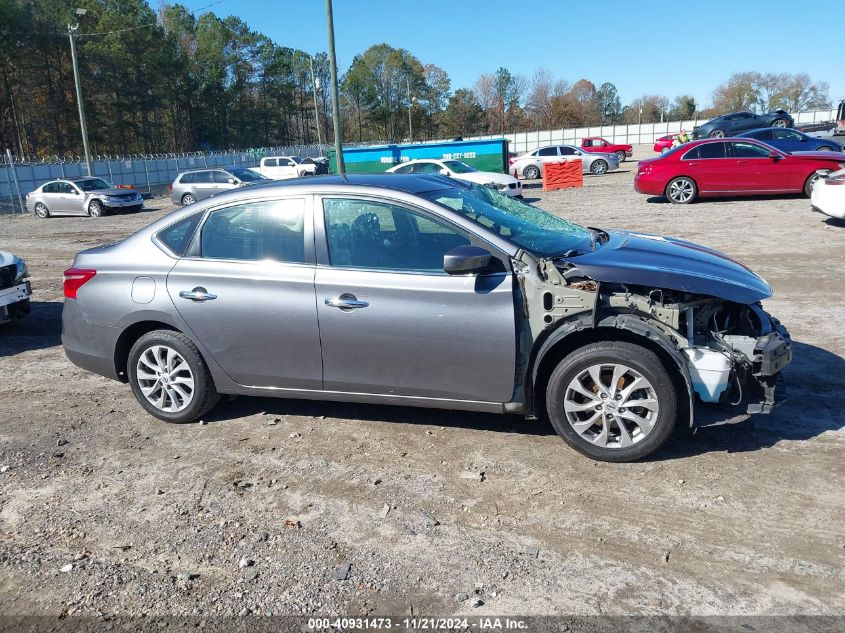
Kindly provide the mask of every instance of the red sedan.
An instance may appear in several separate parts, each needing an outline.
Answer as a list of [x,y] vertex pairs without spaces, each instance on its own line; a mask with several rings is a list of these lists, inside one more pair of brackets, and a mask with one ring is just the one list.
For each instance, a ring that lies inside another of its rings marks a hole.
[[678,134],[670,134],[656,139],[653,148],[654,151],[661,154],[666,152],[670,150]]
[[822,176],[816,171],[829,172],[845,167],[845,153],[824,151],[786,153],[756,140],[744,138],[693,140],[658,157],[639,161],[634,183],[637,193],[665,196],[673,203],[688,203],[699,197],[713,197],[729,195],[753,195],[799,193],[809,196],[816,180]]

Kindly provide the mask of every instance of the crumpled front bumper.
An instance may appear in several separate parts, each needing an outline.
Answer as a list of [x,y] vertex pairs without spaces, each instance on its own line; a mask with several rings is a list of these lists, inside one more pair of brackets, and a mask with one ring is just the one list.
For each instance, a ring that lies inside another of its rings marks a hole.
[[770,413],[785,397],[783,385],[778,386],[781,372],[792,360],[792,341],[787,329],[776,319],[759,309],[758,315],[767,317],[771,329],[759,337],[753,353],[750,370],[746,370],[746,383],[751,389],[750,395],[756,395],[756,401],[750,400],[747,406],[747,413],[751,414],[764,413]]

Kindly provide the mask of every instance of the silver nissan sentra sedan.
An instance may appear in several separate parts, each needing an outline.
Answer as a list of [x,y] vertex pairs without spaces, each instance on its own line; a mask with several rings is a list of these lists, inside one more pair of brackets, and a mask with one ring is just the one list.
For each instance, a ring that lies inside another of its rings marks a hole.
[[122,241],[81,252],[64,277],[63,343],[68,357],[80,367],[129,384],[142,408],[164,421],[189,422],[209,413],[223,393],[436,407],[547,417],[561,437],[579,452],[601,461],[631,461],[657,450],[678,423],[693,425],[696,402],[732,404],[748,414],[772,410],[778,376],[791,359],[791,342],[786,329],[760,307],[772,291],[763,279],[722,253],[680,240],[631,232],[583,228],[483,186],[439,176],[382,175],[320,176],[304,181],[274,181],[224,193],[176,211]]

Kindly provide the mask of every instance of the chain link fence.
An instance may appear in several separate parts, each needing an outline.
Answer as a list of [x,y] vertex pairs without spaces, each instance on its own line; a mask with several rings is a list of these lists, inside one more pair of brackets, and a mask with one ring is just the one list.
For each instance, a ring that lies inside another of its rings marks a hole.
[[[256,167],[263,156],[295,156],[310,157],[325,156],[330,145],[313,145],[261,148],[215,152],[204,152],[169,154],[110,156],[94,156],[92,162],[94,174],[116,185],[132,186],[142,194],[157,195],[163,193],[181,171],[207,167]],[[51,179],[83,177],[88,175],[83,157],[78,156],[66,158],[37,159],[15,156],[9,150],[0,159],[0,214],[25,213],[25,195]]]

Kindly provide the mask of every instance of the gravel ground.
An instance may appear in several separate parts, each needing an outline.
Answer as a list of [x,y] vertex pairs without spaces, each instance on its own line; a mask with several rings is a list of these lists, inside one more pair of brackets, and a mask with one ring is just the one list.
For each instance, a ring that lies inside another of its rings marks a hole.
[[223,404],[203,424],[167,425],[145,415],[124,385],[78,370],[65,359],[60,343],[61,274],[79,250],[122,237],[172,209],[167,199],[152,199],[144,212],[100,219],[0,217],[0,246],[28,259],[35,295],[31,317],[0,332],[0,613],[65,615],[426,614],[845,614],[845,459],[845,395],[845,228],[811,212],[805,197],[710,201],[681,208],[636,194],[631,186],[636,162],[628,161],[618,172],[587,178],[582,189],[544,193],[532,182],[525,194],[538,205],[583,224],[671,234],[726,250],[767,278],[777,293],[765,306],[789,327],[795,339],[795,360],[786,373],[791,399],[773,414],[735,425],[704,428],[692,439],[682,432],[647,462],[623,465],[592,462],[571,451],[546,425],[514,417],[375,406],[245,398]]

